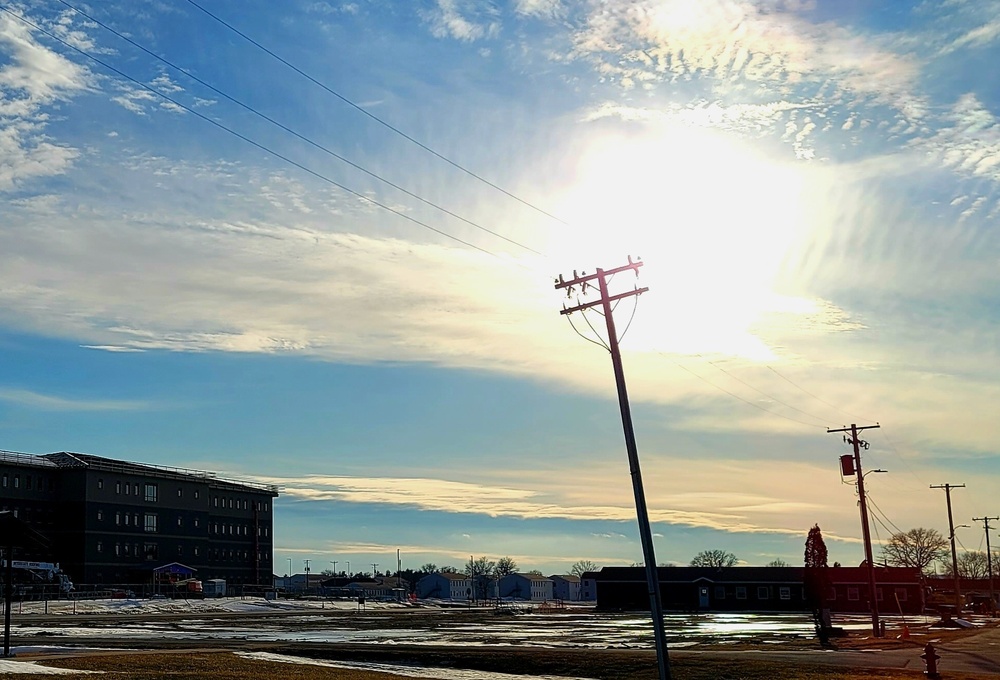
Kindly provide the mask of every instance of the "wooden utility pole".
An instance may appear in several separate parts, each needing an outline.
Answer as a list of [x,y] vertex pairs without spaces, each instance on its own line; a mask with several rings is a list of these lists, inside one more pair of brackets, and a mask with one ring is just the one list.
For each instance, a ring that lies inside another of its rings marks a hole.
[[991,603],[991,611],[995,610],[997,604],[994,593],[994,588],[992,564],[992,558],[989,532],[990,528],[989,523],[992,520],[1000,521],[1000,517],[988,517],[973,518],[973,521],[982,521],[984,524],[984,528],[986,539],[989,586],[989,591]]
[[611,354],[616,383],[633,488],[648,588],[660,680],[670,680],[670,671],[660,590],[655,555],[640,469],[636,443],[622,362],[614,320],[612,303],[625,298],[637,296],[649,290],[645,286],[614,295],[609,294],[608,287],[609,278],[621,272],[631,271],[638,275],[638,268],[644,264],[640,261],[633,262],[631,256],[627,265],[608,270],[598,268],[594,274],[588,276],[585,272],[566,282],[561,275],[555,282],[555,289],[566,289],[568,298],[580,287],[580,293],[584,295],[596,280],[600,295],[599,299],[560,310],[563,316],[600,306],[606,323],[608,338],[607,348]]
[[953,572],[955,595],[956,616],[960,615],[962,607],[960,584],[960,577],[958,569],[957,558],[955,530],[950,496],[951,489],[958,488],[964,488],[966,484],[953,485],[948,483],[941,485],[929,485],[933,489],[944,489],[946,493],[946,498],[948,514],[950,541],[953,565]]
[[827,433],[845,433],[850,432],[850,438],[845,434],[845,441],[853,446],[854,465],[857,480],[865,556],[867,567],[869,586],[869,596],[873,634],[874,638],[882,636],[879,618],[874,566],[871,543],[869,522],[864,485],[864,474],[862,470],[860,448],[868,449],[868,443],[859,439],[858,432],[868,429],[878,429],[880,425],[858,427],[855,423],[848,428],[828,429]]

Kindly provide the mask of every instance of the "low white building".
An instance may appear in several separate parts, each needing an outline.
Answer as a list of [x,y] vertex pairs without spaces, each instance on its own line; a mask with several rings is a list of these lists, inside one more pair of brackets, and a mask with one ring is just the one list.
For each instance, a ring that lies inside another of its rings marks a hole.
[[499,581],[499,597],[506,599],[512,599],[538,601],[546,601],[554,599],[552,580],[539,574],[514,573],[503,577]]
[[472,580],[468,575],[450,572],[438,573],[429,573],[417,581],[416,592],[418,598],[432,598],[456,600],[468,600],[472,595]]
[[551,575],[550,578],[553,584],[553,595],[555,599],[566,601],[580,601],[580,578],[575,575]]

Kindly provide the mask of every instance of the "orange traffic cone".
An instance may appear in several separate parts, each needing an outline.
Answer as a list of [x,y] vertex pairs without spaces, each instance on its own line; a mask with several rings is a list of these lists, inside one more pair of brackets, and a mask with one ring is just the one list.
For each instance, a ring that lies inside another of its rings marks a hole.
[[902,628],[902,632],[898,637],[899,639],[906,640],[910,638],[910,633],[908,627],[904,624]]

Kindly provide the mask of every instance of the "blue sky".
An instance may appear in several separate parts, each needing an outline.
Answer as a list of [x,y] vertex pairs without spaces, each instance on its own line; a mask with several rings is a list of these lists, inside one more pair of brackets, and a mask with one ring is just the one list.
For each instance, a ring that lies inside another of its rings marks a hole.
[[[275,565],[382,565],[461,564],[471,555],[513,556],[524,569],[564,573],[578,558],[608,565],[642,561],[609,356],[568,326],[552,277],[643,258],[641,299],[622,345],[658,561],[684,563],[702,549],[730,549],[745,563],[800,562],[807,529],[819,522],[835,561],[861,562],[860,526],[853,486],[841,483],[836,458],[848,449],[825,428],[879,421],[864,463],[890,472],[868,478],[878,508],[875,537],[921,525],[947,532],[944,497],[929,484],[968,484],[953,495],[957,523],[997,512],[999,419],[1000,139],[1000,2],[619,1],[199,2],[203,7],[299,70],[295,71],[186,0],[74,3],[3,3],[0,30],[0,448],[33,453],[67,450],[198,469],[278,484]],[[374,116],[507,192],[501,192],[374,121]],[[984,536],[974,528],[958,530],[963,548],[978,549]],[[623,328],[633,308],[617,312]]]

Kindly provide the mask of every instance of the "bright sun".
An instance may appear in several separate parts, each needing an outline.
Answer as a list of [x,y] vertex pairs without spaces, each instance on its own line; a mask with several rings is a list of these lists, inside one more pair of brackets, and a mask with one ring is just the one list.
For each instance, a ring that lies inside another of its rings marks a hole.
[[810,312],[811,302],[778,295],[773,289],[786,257],[801,239],[805,222],[801,204],[802,178],[792,166],[781,165],[721,134],[690,127],[660,129],[655,135],[605,137],[592,144],[581,158],[577,182],[565,195],[560,211],[573,226],[570,239],[559,246],[564,253],[570,251],[575,262],[612,267],[629,254],[643,257],[642,284],[650,286],[650,294],[642,298],[642,310],[628,340],[633,349],[660,350],[687,353],[717,353],[763,360],[771,358],[769,347],[749,331],[767,312]]

